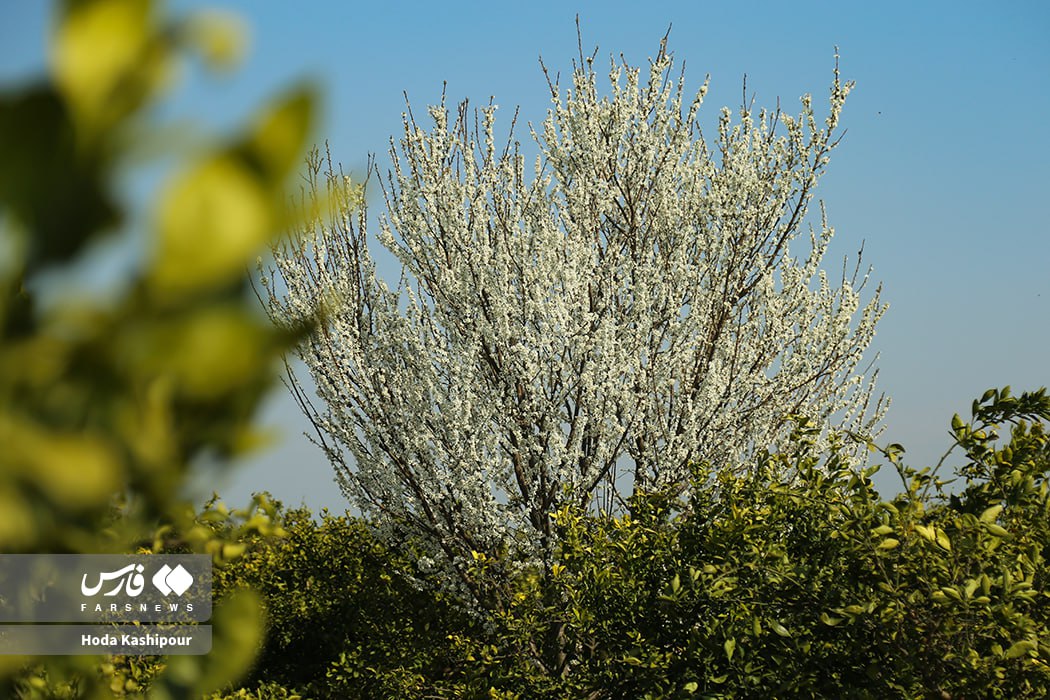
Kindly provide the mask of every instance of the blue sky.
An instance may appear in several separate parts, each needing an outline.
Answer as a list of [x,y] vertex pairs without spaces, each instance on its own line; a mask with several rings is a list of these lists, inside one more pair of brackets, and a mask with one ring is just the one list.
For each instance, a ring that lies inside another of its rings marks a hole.
[[[166,112],[214,128],[230,129],[280,87],[304,78],[320,86],[326,98],[317,141],[329,140],[333,156],[350,168],[360,168],[371,151],[384,158],[389,137],[398,135],[406,90],[417,112],[439,98],[444,81],[452,103],[466,97],[479,104],[494,96],[506,121],[520,104],[522,120],[541,121],[550,100],[537,58],[566,75],[576,52],[576,14],[580,15],[585,52],[598,46],[601,60],[622,52],[631,64],[645,63],[671,25],[670,46],[694,88],[711,74],[705,119],[713,119],[721,105],[738,106],[744,73],[758,104],[796,110],[798,96],[810,91],[819,105],[830,83],[835,45],[839,48],[842,75],[857,82],[842,116],[847,133],[816,195],[825,201],[837,236],[825,264],[833,271],[865,241],[865,258],[890,305],[871,349],[880,353],[880,386],[893,400],[883,440],[903,443],[913,464],[935,462],[948,443],[947,426],[953,411],[967,416],[970,401],[989,387],[1010,384],[1017,391],[1050,384],[1050,225],[1044,210],[1050,185],[1050,5],[1043,2],[719,3],[536,2],[516,4],[469,2],[379,3],[220,1],[170,3],[172,12],[203,6],[230,9],[245,18],[251,37],[250,53],[239,71],[230,77],[202,76],[190,70]],[[342,510],[345,506],[322,455],[300,435],[307,425],[280,389],[271,398],[260,418],[278,431],[277,445],[248,459],[230,477],[210,477],[201,488],[217,488],[231,504],[245,503],[251,491],[266,489],[287,503]],[[6,0],[0,5],[0,85],[41,68],[49,4]],[[877,482],[893,489],[892,478]]]

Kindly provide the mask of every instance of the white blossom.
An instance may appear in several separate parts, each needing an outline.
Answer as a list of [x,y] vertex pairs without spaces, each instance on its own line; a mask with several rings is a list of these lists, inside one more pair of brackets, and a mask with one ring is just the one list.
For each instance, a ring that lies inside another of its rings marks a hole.
[[495,104],[484,107],[472,122],[465,102],[453,116],[443,101],[428,110],[432,128],[419,126],[409,108],[400,142],[391,146],[393,169],[382,183],[385,206],[377,238],[403,265],[402,278],[393,290],[377,277],[366,234],[366,215],[359,190],[336,174],[315,184],[315,196],[330,209],[308,232],[277,250],[275,266],[284,286],[268,285],[270,311],[277,321],[290,326],[316,316],[322,323],[299,348],[319,391],[320,405],[301,399],[344,491],[393,536],[413,536],[466,585],[471,553],[512,550],[527,561],[543,561],[554,545],[550,514],[566,502],[613,508],[633,489],[686,488],[690,463],[743,464],[754,450],[779,445],[792,427],[788,415],[803,414],[823,426],[872,432],[884,414],[884,401],[871,402],[875,375],[859,364],[885,308],[877,290],[866,303],[859,298],[869,276],[843,273],[836,286],[820,266],[833,232],[823,214],[799,245],[815,186],[834,147],[840,111],[851,86],[834,74],[828,116],[820,126],[807,95],[800,114],[723,110],[712,142],[702,136],[697,119],[707,85],[687,99],[683,78],[672,79],[672,57],[662,48],[646,71],[613,61],[604,95],[590,61],[576,65],[568,91],[551,83],[552,106],[542,124],[529,130],[541,153],[529,173],[518,142],[495,145]]

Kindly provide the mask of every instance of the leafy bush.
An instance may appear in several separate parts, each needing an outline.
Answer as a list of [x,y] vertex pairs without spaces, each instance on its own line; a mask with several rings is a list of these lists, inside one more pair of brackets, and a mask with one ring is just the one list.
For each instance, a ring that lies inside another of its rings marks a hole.
[[[860,472],[843,467],[834,448],[822,464],[809,457],[769,454],[749,476],[726,470],[696,469],[693,495],[685,504],[654,494],[632,503],[632,515],[611,519],[566,508],[556,516],[564,537],[557,582],[564,605],[549,612],[564,621],[565,669],[588,679],[588,688],[602,697],[677,697],[698,693],[716,697],[1045,697],[1050,690],[1050,637],[1046,556],[1050,541],[1048,474],[1050,462],[1044,421],[1050,419],[1050,402],[1043,391],[1012,398],[1006,390],[989,392],[975,406],[971,423],[953,420],[954,437],[969,461],[959,469],[964,487],[953,495],[931,469],[916,471],[900,464],[898,445],[882,451],[902,477],[905,490],[893,500],[882,500],[869,481],[876,468]],[[997,448],[995,428],[1011,422],[1010,443]],[[804,423],[795,437],[803,445],[812,433]]]
[[[258,502],[270,505],[275,531],[267,532],[244,527],[245,523],[228,517],[215,503],[201,517],[214,523],[218,537],[234,540],[244,551],[235,561],[215,571],[215,587],[218,594],[245,587],[261,591],[267,622],[264,644],[246,688],[257,682],[266,687],[276,683],[310,697],[413,697],[455,671],[463,663],[449,637],[464,630],[473,637],[482,634],[478,621],[457,608],[433,586],[425,587],[412,549],[394,553],[381,544],[366,521],[322,512],[318,523],[305,508],[285,511],[262,496]],[[238,526],[240,535],[229,530]]]
[[[816,427],[798,418],[793,452],[763,455],[750,469],[695,467],[688,501],[659,492],[635,497],[621,518],[569,506],[552,515],[561,543],[546,580],[535,570],[477,553],[469,573],[484,585],[503,586],[506,604],[480,621],[456,609],[419,567],[410,544],[395,552],[380,545],[365,521],[327,515],[315,524],[305,510],[290,511],[282,521],[285,539],[248,538],[246,554],[218,575],[222,587],[250,584],[263,590],[270,616],[269,633],[253,682],[297,689],[304,697],[514,697],[668,698],[683,697],[1036,698],[1050,693],[1050,623],[1046,558],[1050,544],[1050,442],[1046,434],[1050,403],[1044,391],[1013,397],[1006,390],[989,392],[973,405],[973,420],[953,419],[954,448],[966,455],[955,482],[941,480],[936,467],[917,471],[902,464],[900,445],[876,448],[901,477],[902,493],[885,500],[872,487],[875,465],[859,472],[840,459],[836,445],[821,459],[811,456]],[[1009,441],[998,440],[999,426],[1009,425]]]

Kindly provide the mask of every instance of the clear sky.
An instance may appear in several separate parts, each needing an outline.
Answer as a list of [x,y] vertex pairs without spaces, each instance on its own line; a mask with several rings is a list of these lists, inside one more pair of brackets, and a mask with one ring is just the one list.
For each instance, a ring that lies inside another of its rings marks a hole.
[[[253,41],[241,71],[228,78],[191,76],[176,93],[170,112],[213,127],[230,128],[283,85],[297,79],[312,79],[325,93],[323,122],[316,134],[348,168],[360,168],[371,151],[384,159],[389,137],[399,133],[405,91],[417,110],[438,99],[445,81],[450,101],[486,102],[493,95],[506,120],[520,104],[522,120],[541,122],[550,100],[537,58],[565,76],[576,53],[575,15],[580,15],[585,52],[597,46],[602,60],[622,52],[631,64],[645,64],[670,25],[670,46],[694,88],[711,75],[705,118],[712,119],[721,105],[738,106],[744,73],[759,105],[797,109],[799,95],[811,91],[818,106],[827,93],[837,45],[843,77],[857,81],[842,116],[848,132],[818,190],[838,234],[825,264],[833,271],[864,242],[865,258],[890,305],[871,349],[880,353],[880,386],[893,400],[882,441],[903,443],[913,464],[934,463],[948,444],[948,423],[953,411],[968,417],[970,401],[989,387],[1010,384],[1016,391],[1050,385],[1050,226],[1046,212],[1050,194],[1050,4],[1043,2],[688,2],[400,2],[289,2],[282,0],[171,2],[171,11],[204,6],[230,9],[245,17]],[[229,477],[211,477],[201,487],[218,489],[231,505],[244,504],[252,490],[268,490],[285,502],[341,510],[346,507],[323,456],[301,434],[308,426],[280,388],[265,407],[261,422],[277,429],[277,445],[248,459]],[[0,85],[41,68],[49,3],[0,0]],[[892,490],[895,481],[881,477],[879,485]]]

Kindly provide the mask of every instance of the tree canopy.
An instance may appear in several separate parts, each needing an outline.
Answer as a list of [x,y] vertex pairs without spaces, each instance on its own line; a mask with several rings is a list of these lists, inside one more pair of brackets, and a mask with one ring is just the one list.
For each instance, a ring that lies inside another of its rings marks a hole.
[[432,559],[480,601],[465,572],[478,552],[492,557],[506,550],[549,566],[556,539],[549,514],[569,504],[622,512],[631,494],[670,487],[688,489],[690,465],[707,461],[744,465],[757,448],[773,446],[790,434],[791,415],[803,414],[822,426],[873,432],[886,406],[872,397],[875,373],[860,363],[884,308],[877,291],[862,304],[867,275],[857,266],[833,285],[821,266],[833,230],[824,218],[799,243],[815,188],[838,141],[839,116],[851,86],[835,70],[826,117],[820,121],[807,94],[798,115],[743,106],[736,118],[723,109],[714,138],[703,137],[698,117],[706,86],[690,98],[664,42],[646,71],[613,61],[604,92],[591,56],[575,63],[569,89],[550,81],[552,106],[541,126],[529,130],[540,153],[531,174],[513,132],[497,146],[494,103],[471,115],[466,102],[453,114],[444,102],[427,110],[432,128],[423,128],[408,107],[401,141],[391,149],[394,171],[380,181],[385,203],[378,239],[402,263],[402,280],[392,289],[377,274],[367,235],[367,213],[356,186],[316,157],[311,164],[312,198],[330,206],[301,236],[278,248],[268,285],[270,313],[281,327],[315,315],[324,321],[299,348],[322,402],[301,401],[348,497],[392,534],[424,542]]

